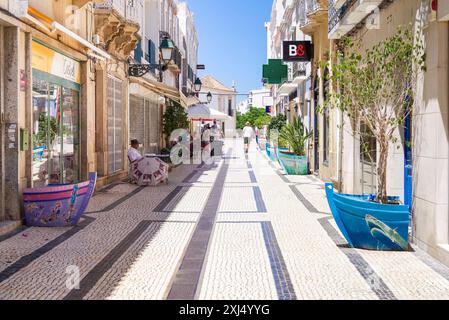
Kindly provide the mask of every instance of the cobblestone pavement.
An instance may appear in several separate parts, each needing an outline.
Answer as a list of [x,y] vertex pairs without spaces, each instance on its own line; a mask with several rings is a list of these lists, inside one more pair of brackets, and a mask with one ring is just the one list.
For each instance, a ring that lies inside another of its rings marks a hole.
[[180,166],[171,171],[169,184],[144,188],[124,183],[114,184],[96,193],[78,226],[71,228],[23,228],[11,235],[0,238],[0,299],[285,299],[449,299],[449,269],[416,248],[411,252],[376,252],[349,248],[332,218],[325,196],[323,183],[314,176],[285,176],[279,165],[268,160],[265,154],[252,146],[248,155],[243,154],[243,146],[240,140],[227,140],[225,146],[225,156],[213,164],[193,164]]

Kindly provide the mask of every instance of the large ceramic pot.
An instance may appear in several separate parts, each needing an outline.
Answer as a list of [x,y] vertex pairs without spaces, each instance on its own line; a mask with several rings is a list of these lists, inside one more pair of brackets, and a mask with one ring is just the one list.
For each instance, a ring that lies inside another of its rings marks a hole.
[[308,175],[308,161],[307,156],[299,156],[284,150],[279,149],[277,153],[278,158],[281,165],[285,172],[290,175]]
[[60,185],[55,185],[39,188],[28,188],[23,191],[23,198],[26,224],[30,226],[49,227],[58,227],[73,226],[77,224],[81,216],[84,212],[92,196],[95,186],[97,173],[89,173],[89,180],[78,184]]
[[[409,206],[398,204],[382,204],[373,201],[375,195],[352,195],[335,193],[333,187],[333,183],[326,183],[325,187],[327,199],[333,216],[337,225],[349,244],[351,246],[356,248],[387,251],[392,250],[407,250],[409,247],[408,238],[409,220]],[[390,202],[399,202],[399,197],[389,197]]]

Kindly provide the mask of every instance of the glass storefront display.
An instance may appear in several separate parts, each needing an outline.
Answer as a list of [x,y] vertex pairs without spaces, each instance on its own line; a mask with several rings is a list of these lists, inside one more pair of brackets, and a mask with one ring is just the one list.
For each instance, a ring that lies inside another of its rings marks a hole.
[[33,134],[32,138],[33,142],[33,186],[37,187],[49,184],[68,183],[72,183],[78,181],[79,177],[79,92],[35,77],[33,81]]
[[[33,187],[41,187],[50,184],[67,184],[79,182],[80,171],[80,141],[79,123],[80,105],[79,101],[80,87],[78,83],[70,81],[78,79],[79,75],[70,65],[79,70],[77,62],[65,57],[61,59],[62,55],[38,43],[33,43],[33,118],[32,141],[33,154],[32,169],[32,177]],[[57,71],[61,64],[65,71],[61,72]],[[66,77],[64,72],[70,72]]]

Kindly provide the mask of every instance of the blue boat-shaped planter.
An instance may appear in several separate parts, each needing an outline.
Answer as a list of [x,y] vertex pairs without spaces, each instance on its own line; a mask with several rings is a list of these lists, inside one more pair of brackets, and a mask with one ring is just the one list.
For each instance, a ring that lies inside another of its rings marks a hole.
[[271,144],[267,143],[265,145],[265,150],[267,154],[267,155],[271,161],[276,161],[276,155],[275,148],[269,145]]
[[265,150],[268,156],[271,161],[279,161],[277,155],[277,150],[287,151],[288,149],[289,148],[273,147],[268,143],[266,143],[265,146]]
[[288,175],[308,175],[308,161],[307,156],[299,156],[281,149],[277,150],[277,155],[279,162],[284,170]]
[[[350,246],[355,248],[386,251],[403,251],[409,249],[408,237],[409,221],[409,208],[407,205],[385,204],[378,203],[373,201],[375,195],[357,195],[341,194],[334,192],[333,183],[326,183],[325,187],[327,199],[333,216],[338,227]],[[389,201],[398,201],[399,197],[389,197]]]
[[55,185],[39,188],[28,188],[23,191],[23,199],[26,223],[28,226],[49,227],[63,227],[76,225],[86,209],[94,191],[97,177],[97,173],[89,173],[89,180],[78,184],[59,185]]

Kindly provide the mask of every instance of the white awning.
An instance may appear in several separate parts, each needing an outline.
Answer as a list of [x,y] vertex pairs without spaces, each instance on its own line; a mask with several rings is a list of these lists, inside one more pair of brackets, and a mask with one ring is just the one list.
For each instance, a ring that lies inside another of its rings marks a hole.
[[229,120],[230,118],[229,116],[215,109],[209,107],[203,104],[198,104],[188,108],[188,117],[193,120],[201,120],[199,119],[205,120],[209,119],[220,120]]

